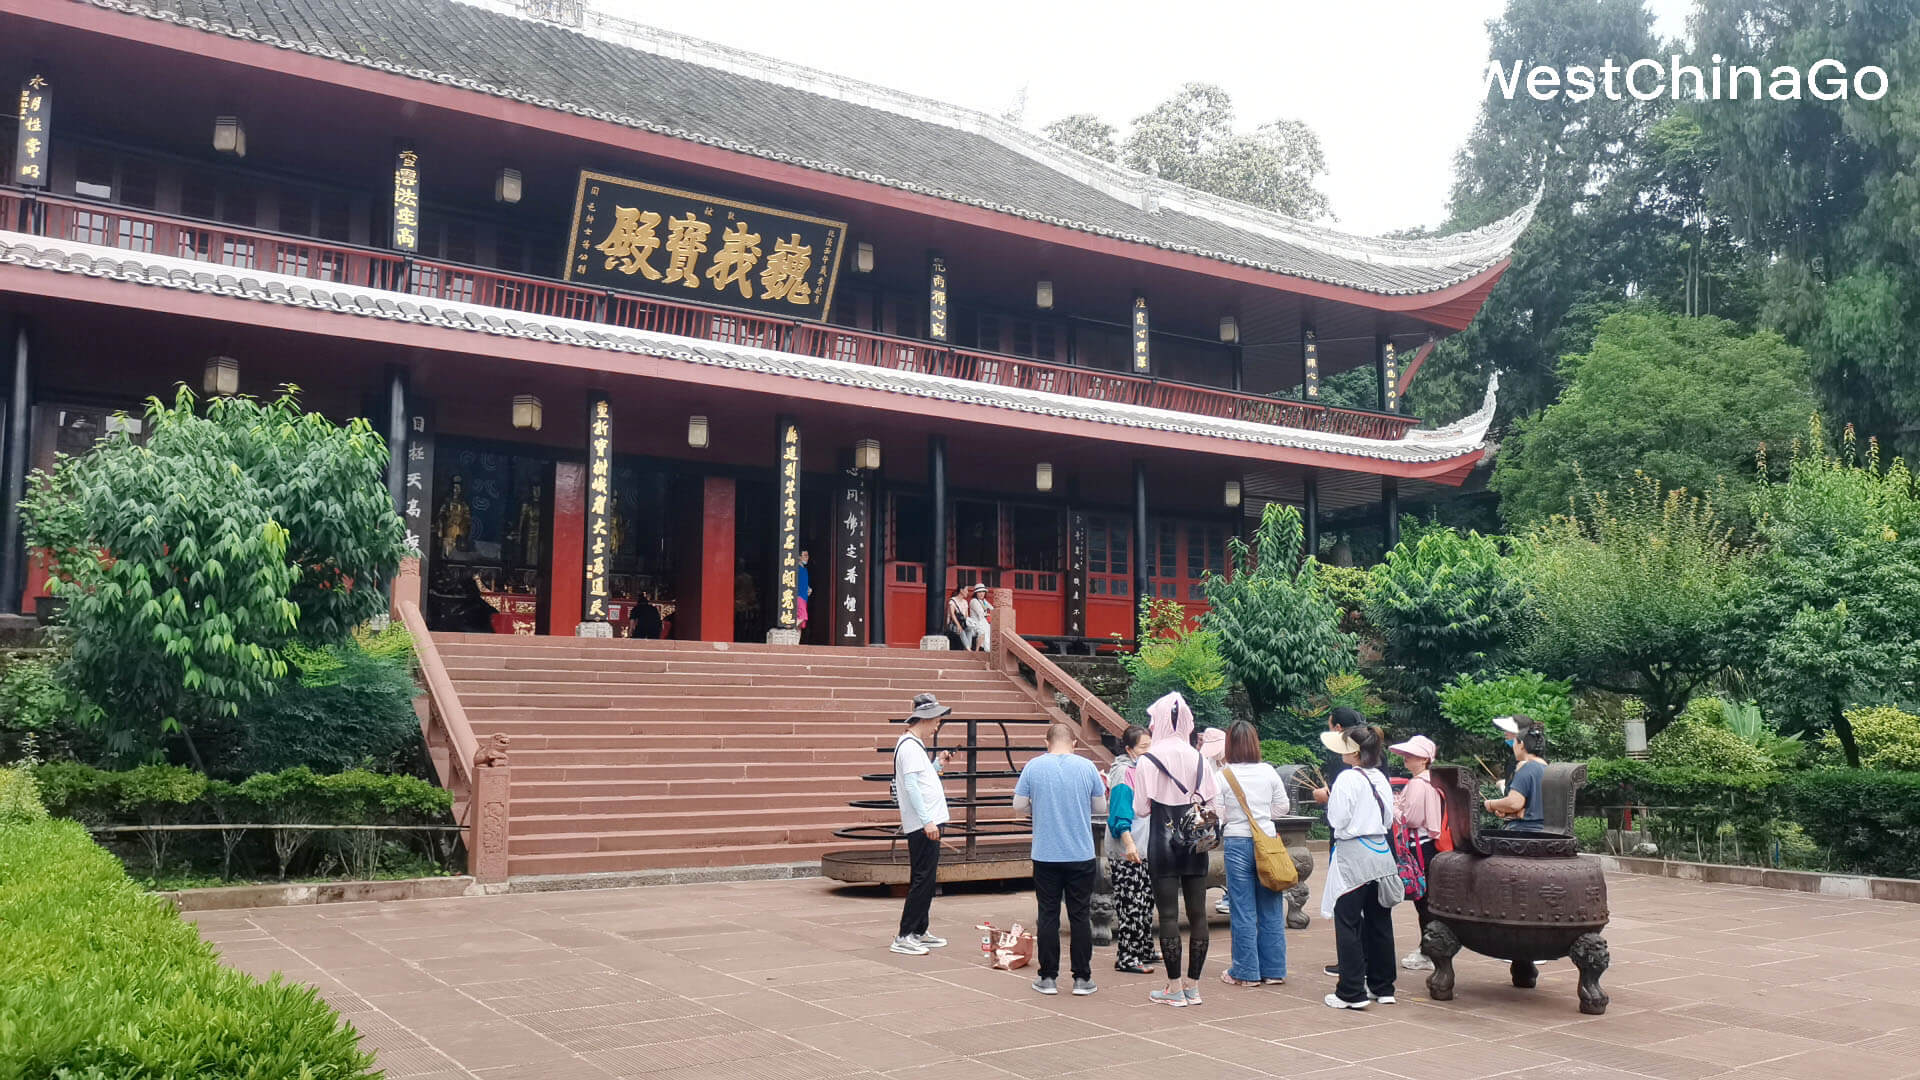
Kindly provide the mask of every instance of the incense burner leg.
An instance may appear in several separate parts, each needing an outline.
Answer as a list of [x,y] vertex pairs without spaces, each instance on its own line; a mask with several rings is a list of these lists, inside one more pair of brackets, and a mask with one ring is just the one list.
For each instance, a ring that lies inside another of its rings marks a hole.
[[1298,847],[1289,847],[1288,852],[1294,863],[1298,874],[1298,883],[1284,893],[1287,905],[1285,924],[1288,929],[1303,930],[1311,925],[1311,917],[1305,909],[1310,897],[1308,881],[1314,869],[1314,860],[1307,848],[1303,845]]
[[1611,999],[1600,987],[1599,980],[1610,964],[1610,954],[1606,941],[1598,933],[1587,933],[1574,940],[1570,950],[1570,958],[1579,972],[1578,994],[1580,1011],[1584,1014],[1603,1016]]
[[1428,976],[1427,983],[1430,999],[1437,1001],[1451,1001],[1454,996],[1455,976],[1453,960],[1462,947],[1456,935],[1445,922],[1435,919],[1429,922],[1421,938],[1421,951],[1435,964],[1432,973]]
[[1535,963],[1529,959],[1516,959],[1510,962],[1510,971],[1512,983],[1516,988],[1531,989],[1537,985],[1538,975],[1538,969]]
[[1117,908],[1112,879],[1108,871],[1107,861],[1103,858],[1098,861],[1096,882],[1090,905],[1090,919],[1094,946],[1104,947],[1112,944],[1114,927],[1117,915]]

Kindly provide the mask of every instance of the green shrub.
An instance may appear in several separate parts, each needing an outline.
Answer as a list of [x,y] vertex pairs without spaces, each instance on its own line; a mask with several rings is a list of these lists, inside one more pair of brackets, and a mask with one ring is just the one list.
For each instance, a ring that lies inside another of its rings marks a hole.
[[1608,850],[1606,819],[1598,817],[1576,817],[1573,823],[1574,833],[1581,851],[1592,853],[1604,853]]
[[117,810],[117,793],[116,774],[77,762],[48,762],[33,766],[32,770],[43,802],[51,814],[57,817],[73,818],[88,824],[105,824],[112,820]]
[[308,987],[273,980],[263,983],[218,963],[214,952],[170,906],[140,892],[111,857],[73,821],[0,827],[0,957],[0,1077],[189,1077],[216,1080],[332,1080],[375,1076],[372,1055],[359,1049],[356,1033]]
[[1730,773],[1769,772],[1775,768],[1773,758],[1718,723],[1702,717],[1706,715],[1718,715],[1718,703],[1710,700],[1695,712],[1697,703],[1691,704],[1682,716],[1648,742],[1649,761],[1658,766],[1685,767],[1689,766]]
[[1179,692],[1186,698],[1198,726],[1226,727],[1233,720],[1227,703],[1228,685],[1216,634],[1205,631],[1196,631],[1142,643],[1136,652],[1120,659],[1131,677],[1126,707],[1130,720],[1145,725],[1147,707],[1169,692]]
[[1550,753],[1555,735],[1566,731],[1572,720],[1571,687],[1570,682],[1550,680],[1537,672],[1521,672],[1484,680],[1463,676],[1457,678],[1439,694],[1444,717],[1463,733],[1483,737],[1498,737],[1499,729],[1492,723],[1496,717],[1523,714],[1542,723],[1547,730]]
[[[323,776],[304,766],[250,777],[238,784],[209,780],[191,771],[168,766],[147,766],[123,772],[109,772],[73,763],[45,763],[32,768],[50,812],[95,826],[139,823],[426,826],[450,824],[451,794],[415,776],[375,774],[361,769]],[[285,877],[299,865],[312,832],[304,829],[248,830],[237,829],[189,833],[142,832],[115,843],[145,852],[150,872],[157,876],[165,871],[170,850],[189,863],[219,870],[224,878],[236,862]],[[359,876],[372,877],[381,859],[406,853],[393,851],[392,833],[328,831],[329,844],[314,857],[332,853]],[[433,858],[445,854],[428,848]]]
[[30,747],[43,754],[73,741],[77,728],[92,717],[89,707],[61,676],[59,654],[49,651],[12,653],[0,662],[0,761],[26,755]]
[[289,647],[289,655],[300,676],[282,681],[277,692],[246,704],[235,722],[222,728],[217,747],[205,751],[208,763],[219,775],[236,778],[303,765],[324,773],[365,765],[384,771],[411,771],[421,759],[420,725],[412,703],[416,693],[410,649],[395,650],[388,635],[361,635],[346,644],[317,648]]
[[1260,745],[1264,761],[1277,767],[1291,764],[1316,765],[1321,761],[1322,755],[1320,751],[1306,746],[1272,739],[1261,740]]
[[1790,776],[1783,787],[1790,816],[1804,827],[1812,841],[1830,852],[1831,869],[1867,874],[1902,877],[1920,876],[1920,774],[1840,768],[1811,770]]
[[[1891,706],[1859,707],[1846,710],[1844,715],[1851,725],[1861,758],[1861,766],[1870,769],[1892,771],[1920,771],[1920,717]],[[1839,749],[1839,741],[1832,731],[1822,737],[1822,747],[1836,753]]]
[[1335,674],[1351,668],[1355,661],[1355,638],[1340,631],[1340,611],[1317,586],[1318,561],[1302,557],[1303,529],[1298,510],[1272,502],[1265,509],[1251,546],[1236,537],[1229,541],[1229,574],[1209,576],[1203,583],[1209,607],[1201,622],[1205,630],[1218,633],[1218,647],[1235,679],[1245,688],[1256,715],[1298,706]]
[[1370,631],[1366,619],[1365,596],[1371,577],[1369,570],[1358,567],[1343,567],[1320,563],[1317,567],[1316,585],[1322,595],[1333,603],[1341,615],[1342,629],[1350,633]]
[[1319,732],[1326,729],[1329,715],[1334,708],[1351,708],[1363,714],[1372,722],[1378,722],[1385,713],[1384,703],[1374,694],[1372,684],[1366,677],[1354,672],[1341,672],[1328,677],[1321,691],[1310,696],[1303,705],[1295,709],[1275,710],[1257,717],[1256,722],[1263,739],[1313,744]]
[[46,820],[49,815],[41,800],[33,774],[25,768],[0,769],[0,824],[23,824]]

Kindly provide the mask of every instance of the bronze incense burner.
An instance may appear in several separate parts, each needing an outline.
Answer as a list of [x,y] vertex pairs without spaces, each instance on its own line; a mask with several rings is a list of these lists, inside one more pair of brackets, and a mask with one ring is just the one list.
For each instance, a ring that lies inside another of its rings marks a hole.
[[1455,981],[1453,958],[1462,948],[1510,962],[1513,985],[1529,989],[1537,983],[1537,962],[1569,957],[1579,972],[1579,1005],[1581,1013],[1603,1015],[1610,1000],[1598,983],[1610,960],[1602,931],[1609,920],[1605,877],[1599,861],[1580,857],[1571,831],[1574,797],[1587,772],[1584,764],[1550,764],[1541,785],[1546,832],[1479,829],[1480,806],[1475,777],[1456,766],[1434,766],[1433,782],[1445,801],[1454,850],[1438,854],[1426,871],[1430,920],[1421,938],[1421,951],[1435,963],[1427,984],[1433,1001],[1452,1000]]

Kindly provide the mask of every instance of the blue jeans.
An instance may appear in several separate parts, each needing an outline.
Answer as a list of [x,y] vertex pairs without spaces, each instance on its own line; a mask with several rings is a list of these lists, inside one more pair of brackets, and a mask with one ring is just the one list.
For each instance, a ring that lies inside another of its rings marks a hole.
[[1284,894],[1270,890],[1259,882],[1255,868],[1252,838],[1229,837],[1225,839],[1224,856],[1231,924],[1232,956],[1228,974],[1235,979],[1249,982],[1267,979],[1280,979],[1286,976],[1285,904]]

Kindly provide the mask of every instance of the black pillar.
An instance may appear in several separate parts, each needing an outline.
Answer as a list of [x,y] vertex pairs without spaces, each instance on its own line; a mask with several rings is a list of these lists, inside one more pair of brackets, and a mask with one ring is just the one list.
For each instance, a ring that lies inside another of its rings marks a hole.
[[1305,552],[1308,556],[1317,558],[1320,536],[1320,519],[1317,476],[1317,472],[1309,470],[1303,477],[1303,510],[1304,542]]
[[874,472],[869,494],[870,501],[869,564],[867,569],[869,592],[868,636],[871,644],[884,646],[887,642],[885,620],[887,547],[890,534],[886,514],[888,502],[882,472]]
[[933,435],[928,438],[928,484],[931,509],[931,535],[926,570],[926,635],[942,634],[945,626],[944,610],[946,592],[948,516],[946,474],[946,442],[943,436]]
[[19,503],[24,497],[30,445],[29,428],[31,386],[29,329],[25,319],[19,319],[12,325],[13,371],[9,385],[4,440],[4,513],[0,515],[0,613],[18,614],[24,587],[25,552],[22,545]]
[[389,368],[389,411],[387,437],[389,460],[387,471],[387,485],[396,512],[404,515],[406,508],[406,484],[408,432],[408,386],[406,369],[396,365]]
[[1384,517],[1385,547],[1389,550],[1398,545],[1400,538],[1397,477],[1382,477],[1381,484],[1382,512]]
[[1135,460],[1133,470],[1133,531],[1135,630],[1135,641],[1143,640],[1144,623],[1142,619],[1141,607],[1148,595],[1149,586],[1148,565],[1148,553],[1150,542],[1148,531],[1147,480],[1146,465]]
[[1238,393],[1244,390],[1244,348],[1237,345],[1233,348],[1232,361],[1232,389]]

